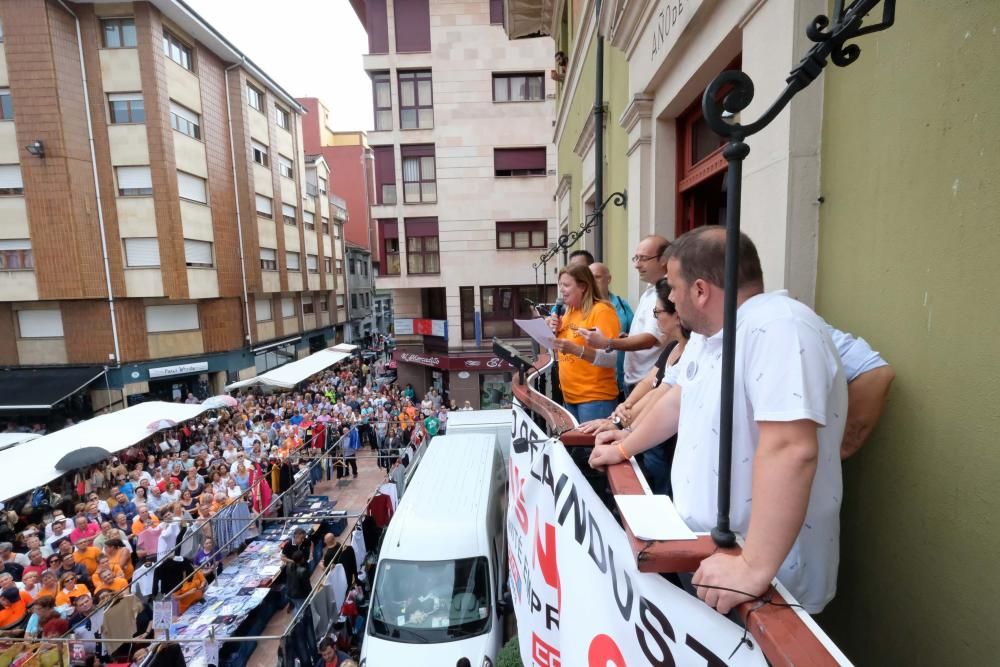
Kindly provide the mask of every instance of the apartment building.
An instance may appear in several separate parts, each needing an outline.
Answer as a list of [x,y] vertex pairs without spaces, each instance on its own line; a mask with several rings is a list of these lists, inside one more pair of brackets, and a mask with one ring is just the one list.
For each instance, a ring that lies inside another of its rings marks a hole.
[[347,289],[349,302],[348,319],[348,342],[363,341],[376,331],[374,280],[375,271],[372,264],[370,251],[348,241],[346,250],[347,266]]
[[[84,388],[77,379],[99,377],[90,396],[94,411],[140,397],[177,398],[192,390],[218,392],[227,381],[251,376],[333,342],[338,310],[335,248],[341,223],[328,191],[329,167],[321,157],[306,159],[302,135],[302,107],[286,91],[181,1],[162,0],[128,3],[0,0],[0,364],[16,369],[6,379],[16,382],[20,371],[37,366],[29,375],[70,391]],[[25,404],[45,409],[53,398],[24,396]],[[26,395],[44,382],[24,382]]]
[[377,288],[391,290],[399,382],[412,383],[419,392],[435,384],[460,403],[468,400],[475,407],[498,407],[509,398],[510,368],[491,354],[490,338],[521,338],[513,319],[530,316],[530,303],[546,300],[545,277],[531,268],[541,252],[555,240],[554,173],[556,158],[552,144],[553,92],[545,74],[555,55],[552,41],[544,38],[509,41],[503,29],[503,3],[489,0],[351,0],[369,36],[369,53],[363,59],[373,87],[374,130],[367,135],[374,159],[372,216],[375,239],[373,254],[378,264]]

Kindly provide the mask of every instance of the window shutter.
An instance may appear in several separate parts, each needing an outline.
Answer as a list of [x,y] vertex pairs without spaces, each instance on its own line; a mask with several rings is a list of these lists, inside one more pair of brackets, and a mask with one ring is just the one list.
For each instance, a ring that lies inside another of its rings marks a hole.
[[276,250],[268,248],[260,248],[260,259],[265,260],[272,261],[276,260]]
[[114,94],[109,94],[108,97],[109,102],[123,102],[142,101],[144,96],[140,93],[118,93]]
[[24,310],[18,311],[18,319],[21,338],[56,338],[64,336],[61,314],[60,309],[45,309],[41,310]]
[[256,197],[256,209],[258,213],[263,213],[267,215],[273,215],[272,202],[270,198],[257,194]]
[[255,314],[257,322],[268,321],[272,319],[272,304],[269,298],[260,298],[255,300]]
[[212,243],[207,241],[184,239],[186,261],[189,265],[194,264],[212,266],[213,262]]
[[203,203],[207,203],[207,188],[205,179],[182,171],[178,171],[178,191],[181,198]]
[[308,211],[304,210],[303,213],[303,217],[304,223],[308,225],[310,224],[314,224],[315,217],[313,212]]
[[293,205],[282,203],[282,210],[283,216],[286,216],[294,218],[296,217],[296,209]]
[[156,267],[160,266],[160,260],[158,239],[155,237],[142,237],[138,238],[128,238],[124,239],[124,243],[126,258],[126,263],[128,267]]
[[179,117],[195,125],[200,125],[200,119],[198,114],[172,101],[170,103],[170,112]]
[[410,218],[404,220],[405,228],[405,233],[408,238],[417,237],[438,236],[438,223],[437,218]]
[[289,270],[300,270],[300,252],[286,251],[286,265]]
[[146,306],[146,327],[148,333],[195,330],[199,328],[197,304],[178,304],[174,305]]
[[0,188],[23,188],[23,183],[19,164],[14,165],[0,165]]
[[261,143],[253,140],[251,142],[252,148],[266,155],[268,152],[268,147]]
[[495,170],[544,170],[546,166],[546,150],[543,146],[538,148],[495,149]]
[[295,309],[294,302],[293,298],[289,297],[283,297],[281,300],[282,317],[286,318],[295,317]]
[[5,239],[0,241],[0,250],[31,250],[31,243],[30,239]]
[[118,183],[119,189],[147,189],[152,188],[151,174],[149,166],[131,166],[127,167],[117,167]]
[[316,271],[318,268],[317,259],[317,255],[307,254],[307,269],[310,271]]

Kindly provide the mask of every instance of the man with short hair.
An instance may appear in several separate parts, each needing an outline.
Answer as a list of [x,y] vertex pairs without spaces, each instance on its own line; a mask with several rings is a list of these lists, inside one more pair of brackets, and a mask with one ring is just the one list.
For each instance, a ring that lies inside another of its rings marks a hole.
[[595,263],[595,257],[590,252],[585,249],[578,249],[571,252],[568,257],[567,265],[578,264],[588,266]]
[[[722,614],[764,592],[776,576],[810,613],[819,613],[834,595],[839,554],[839,514],[842,491],[840,448],[847,412],[847,388],[839,355],[821,317],[783,292],[764,293],[763,275],[756,249],[746,235],[741,235],[738,254],[737,317],[732,449],[731,528],[746,538],[741,555],[716,554],[702,561],[691,582],[699,597]],[[668,263],[669,294],[682,324],[694,333],[677,365],[679,381],[655,404],[656,419],[643,420],[632,433],[611,431],[600,434],[590,460],[594,468],[617,463],[675,434],[679,437],[672,470],[673,500],[682,519],[695,531],[708,531],[716,525],[722,337],[726,229],[706,226],[687,233],[675,240]]]
[[324,662],[322,667],[343,667],[343,662],[351,659],[349,655],[338,649],[334,640],[329,637],[324,637],[319,644],[319,648],[320,656]]
[[[605,264],[596,261],[589,267],[596,283],[601,298],[609,301],[617,313],[621,330],[626,332],[630,329],[634,314],[628,303],[620,296],[610,292],[610,285],[612,278],[609,270]],[[616,372],[620,395],[624,395],[625,391],[624,372],[624,351],[618,351]]]

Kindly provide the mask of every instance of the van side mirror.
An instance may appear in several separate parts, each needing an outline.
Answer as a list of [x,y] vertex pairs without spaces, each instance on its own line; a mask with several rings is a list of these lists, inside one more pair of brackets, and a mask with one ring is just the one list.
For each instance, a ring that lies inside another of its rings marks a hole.
[[513,602],[511,592],[505,589],[501,598],[497,604],[498,616],[502,617],[507,613],[513,610]]

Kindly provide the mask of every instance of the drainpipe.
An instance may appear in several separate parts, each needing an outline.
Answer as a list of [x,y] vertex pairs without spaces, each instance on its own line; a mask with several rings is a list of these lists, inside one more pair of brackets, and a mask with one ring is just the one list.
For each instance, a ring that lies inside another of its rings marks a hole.
[[241,61],[225,68],[224,73],[227,114],[231,147],[232,170],[233,174],[236,221],[238,233],[238,243],[246,331],[245,340],[248,347],[253,345],[253,331],[249,314],[249,304],[244,252],[244,246],[241,219],[241,214],[237,175],[237,166],[231,108],[231,103],[229,87],[229,72],[234,69],[245,64],[245,56]]
[[[596,215],[594,257],[599,262],[603,262],[604,231],[603,210],[599,208],[604,200],[603,190],[604,182],[604,100],[603,96],[604,78],[604,39],[598,28],[596,49],[595,96],[593,111],[595,139],[594,147],[595,161],[595,176],[594,195]],[[602,4],[602,0],[595,0],[595,22],[599,24]]]
[[92,168],[92,176],[95,187],[97,213],[98,217],[103,262],[110,313],[114,347],[114,353],[116,368],[121,366],[119,339],[114,299],[111,280],[107,243],[99,177],[96,161],[96,152],[90,106],[87,75],[84,60],[84,54],[82,44],[82,37],[79,17],[61,0],[57,0],[58,4],[74,18],[80,63],[83,96],[88,134],[88,139]]

